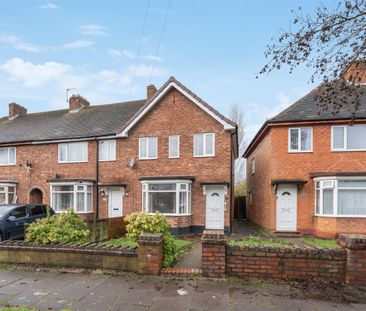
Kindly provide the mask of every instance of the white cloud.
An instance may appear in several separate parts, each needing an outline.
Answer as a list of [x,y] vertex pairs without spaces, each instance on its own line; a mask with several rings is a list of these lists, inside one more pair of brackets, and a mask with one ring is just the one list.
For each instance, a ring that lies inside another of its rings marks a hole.
[[5,44],[17,50],[20,50],[28,52],[39,52],[43,49],[42,48],[33,44],[22,41],[18,36],[6,34],[0,34],[0,42]]
[[150,65],[141,64],[139,65],[131,65],[129,68],[130,72],[135,74],[138,77],[149,77],[151,74],[152,71],[152,76],[159,76],[164,75],[166,74],[168,70],[167,68],[159,67],[155,66],[154,68]]
[[78,40],[73,42],[67,43],[61,46],[61,49],[70,49],[85,48],[90,46],[94,44],[94,42],[92,41],[82,40]]
[[117,57],[126,57],[130,59],[135,59],[136,57],[134,53],[126,50],[120,50],[112,49],[108,49],[108,52],[110,56]]
[[93,24],[89,24],[87,25],[83,25],[79,27],[80,33],[84,35],[97,36],[106,36],[107,34],[104,26]]
[[49,2],[44,4],[40,6],[39,5],[39,9],[48,10],[56,10],[60,8],[55,4],[51,2]]
[[152,55],[145,55],[147,56],[143,56],[143,59],[150,61],[162,61],[162,58],[158,56]]

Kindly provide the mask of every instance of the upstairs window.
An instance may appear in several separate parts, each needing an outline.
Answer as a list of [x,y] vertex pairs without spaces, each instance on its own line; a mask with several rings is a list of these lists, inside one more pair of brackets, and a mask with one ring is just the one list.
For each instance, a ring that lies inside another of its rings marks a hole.
[[214,156],[215,154],[215,134],[213,133],[205,133],[201,134],[195,134],[194,137],[194,156],[197,157],[205,157]]
[[102,161],[115,161],[116,159],[116,140],[103,140],[99,142],[99,160]]
[[359,151],[366,150],[366,125],[354,125],[350,126],[332,126],[332,151]]
[[88,160],[88,142],[79,142],[77,143],[67,143],[59,144],[58,147],[58,159],[59,163],[64,163],[83,162],[87,162]]
[[288,148],[289,152],[311,152],[312,150],[312,128],[310,127],[305,127],[301,128],[290,128],[289,131],[288,144]]
[[169,136],[169,158],[179,158],[180,149],[179,142],[180,144],[179,140],[180,140],[178,135],[172,135],[174,136]]
[[0,148],[0,166],[13,165],[17,164],[16,163],[16,148],[14,147],[10,147],[6,148]]
[[143,138],[139,138],[139,159],[157,159],[157,155],[158,149],[157,151],[158,146],[157,137],[147,137]]

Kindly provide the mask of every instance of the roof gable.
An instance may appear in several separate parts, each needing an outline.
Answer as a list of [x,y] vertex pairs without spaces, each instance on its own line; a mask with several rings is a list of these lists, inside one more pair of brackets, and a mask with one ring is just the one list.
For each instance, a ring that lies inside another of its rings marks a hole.
[[146,103],[136,114],[131,120],[120,132],[117,136],[123,137],[127,137],[130,130],[152,109],[168,91],[174,88],[185,96],[200,108],[221,124],[222,124],[225,130],[236,130],[236,124],[222,115],[211,106],[209,105],[173,77],[170,78],[160,89],[154,96],[151,100]]

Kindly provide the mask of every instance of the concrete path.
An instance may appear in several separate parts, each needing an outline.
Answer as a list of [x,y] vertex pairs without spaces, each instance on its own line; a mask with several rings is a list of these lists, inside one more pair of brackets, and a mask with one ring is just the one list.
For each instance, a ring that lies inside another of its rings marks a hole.
[[246,220],[235,220],[233,224],[233,231],[231,235],[230,234],[230,238],[234,239],[238,239],[249,236],[254,236],[263,237],[263,234],[256,229],[256,228],[250,221]]
[[194,242],[194,243],[191,249],[188,254],[181,259],[174,267],[179,268],[190,268],[199,269],[201,268],[202,260],[202,246],[201,242]]
[[[267,311],[282,310],[286,311],[293,310],[299,311],[316,310],[322,311],[333,310],[347,311],[366,310],[366,288],[340,287],[314,287],[302,284],[290,284],[240,281],[236,280],[172,279],[157,277],[145,277],[134,275],[110,276],[99,274],[79,274],[48,272],[36,272],[17,270],[0,270],[0,305],[25,306],[40,310],[137,311],[194,311],[201,310],[237,311],[241,310],[246,311],[260,310]],[[363,305],[355,302],[363,302]]]

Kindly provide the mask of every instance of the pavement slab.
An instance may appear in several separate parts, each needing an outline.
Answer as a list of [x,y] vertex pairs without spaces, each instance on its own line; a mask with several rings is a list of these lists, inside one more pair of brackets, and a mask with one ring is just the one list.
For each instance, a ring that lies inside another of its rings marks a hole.
[[229,300],[229,296],[225,294],[200,293],[197,292],[193,295],[191,307],[194,308],[192,309],[219,311],[229,311],[230,309]]

